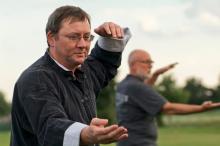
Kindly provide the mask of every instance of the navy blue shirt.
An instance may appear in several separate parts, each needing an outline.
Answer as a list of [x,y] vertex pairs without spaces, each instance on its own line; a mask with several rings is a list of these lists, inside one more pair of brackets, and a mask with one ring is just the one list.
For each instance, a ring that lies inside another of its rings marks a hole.
[[150,86],[145,84],[143,80],[129,74],[125,79],[118,84],[116,98],[116,103],[117,117],[119,125],[122,125],[128,129],[128,133],[129,135],[128,139],[121,141],[116,144],[119,146],[156,146],[157,132],[157,127],[155,121],[155,117],[161,110],[162,106],[166,103],[166,99],[160,95]]

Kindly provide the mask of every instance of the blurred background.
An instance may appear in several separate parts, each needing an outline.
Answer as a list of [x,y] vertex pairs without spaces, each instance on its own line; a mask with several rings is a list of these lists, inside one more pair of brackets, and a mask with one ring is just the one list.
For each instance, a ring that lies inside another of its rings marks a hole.
[[[99,117],[108,118],[112,124],[116,122],[114,104],[115,87],[119,81],[123,79],[128,72],[127,59],[128,55],[132,50],[137,48],[144,49],[150,53],[155,62],[153,70],[171,63],[176,62],[180,63],[175,68],[159,78],[155,88],[163,95],[169,98],[170,101],[193,104],[201,104],[204,100],[220,101],[220,62],[218,60],[220,52],[220,0],[214,0],[210,1],[206,0],[149,0],[121,1],[113,0],[109,1],[97,0],[40,0],[36,1],[30,0],[22,0],[18,1],[12,0],[0,0],[0,16],[1,20],[0,27],[0,109],[0,146],[9,146],[10,128],[10,111],[14,84],[22,71],[43,55],[47,47],[45,29],[47,19],[54,9],[63,5],[75,5],[79,6],[88,12],[91,16],[92,24],[92,28],[95,28],[106,21],[112,21],[117,23],[124,27],[130,27],[133,36],[125,49],[122,60],[122,64],[120,68],[117,76],[105,90],[100,94],[97,104]],[[158,116],[159,136],[159,146],[193,146],[197,145],[204,146],[219,146],[220,130],[220,110],[216,109],[208,112],[198,114],[182,116]]]

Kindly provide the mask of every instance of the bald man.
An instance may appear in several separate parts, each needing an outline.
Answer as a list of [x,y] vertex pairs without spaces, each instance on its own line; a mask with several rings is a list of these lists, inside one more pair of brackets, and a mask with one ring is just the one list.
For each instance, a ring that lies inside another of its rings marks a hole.
[[156,142],[157,138],[157,127],[155,123],[155,116],[160,113],[171,114],[183,114],[201,112],[215,107],[219,107],[220,103],[213,103],[209,101],[204,102],[202,105],[191,105],[175,103],[172,103],[168,101],[151,87],[155,82],[160,74],[162,74],[175,66],[176,63],[169,65],[158,70],[151,75],[151,71],[153,62],[149,53],[143,50],[138,49],[130,53],[128,61],[130,72],[126,77],[126,78],[119,83],[117,88],[116,101],[117,118],[120,126],[121,124],[128,129],[128,139],[118,142],[116,146],[157,146]]

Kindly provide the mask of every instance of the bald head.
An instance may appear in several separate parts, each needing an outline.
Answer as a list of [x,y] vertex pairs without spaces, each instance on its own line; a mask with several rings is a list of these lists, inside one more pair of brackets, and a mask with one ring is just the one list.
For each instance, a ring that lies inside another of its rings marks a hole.
[[135,76],[137,76],[144,79],[148,77],[149,76],[151,71],[152,65],[153,62],[149,53],[145,51],[140,49],[135,49],[137,50],[132,51],[129,56],[128,61],[130,71],[130,75],[131,74]]
[[128,60],[129,67],[131,67],[133,63],[142,59],[143,58],[151,59],[149,58],[151,58],[149,53],[146,51],[140,49],[136,49],[130,53]]

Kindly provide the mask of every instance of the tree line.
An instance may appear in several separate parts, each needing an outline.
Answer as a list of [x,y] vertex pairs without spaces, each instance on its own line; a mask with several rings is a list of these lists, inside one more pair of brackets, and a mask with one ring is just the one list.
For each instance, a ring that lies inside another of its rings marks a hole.
[[[208,100],[215,102],[220,102],[220,77],[218,83],[214,88],[207,87],[203,84],[202,80],[195,77],[188,78],[185,82],[186,83],[182,86],[177,85],[177,81],[176,80],[172,74],[168,75],[163,76],[161,80],[156,84],[154,88],[162,95],[172,102],[181,103],[196,104],[200,104]],[[117,85],[117,83],[115,79],[101,92],[101,93],[97,99],[97,103],[98,117],[107,118],[111,124],[116,122],[115,101],[115,89]],[[162,118],[161,116],[158,116],[158,122],[159,125],[163,125]]]
[[5,96],[1,90],[0,93],[0,117],[1,117],[5,116],[9,114],[11,109],[11,104],[7,102],[6,101]]
[[174,77],[172,76],[174,75],[166,75],[168,76],[164,76],[160,82],[155,86],[156,90],[170,101],[173,102],[185,103],[192,104],[200,104],[208,100],[215,102],[220,102],[220,78],[218,82],[218,83],[215,87],[211,88],[206,86],[202,83],[202,80],[194,77],[189,78],[185,81],[185,85],[181,86],[178,86]]
[[[220,102],[220,79],[219,77],[218,83],[215,87],[211,88],[204,85],[200,79],[193,77],[187,79],[185,83],[185,85],[181,86],[177,85],[177,82],[173,75],[169,75],[163,76],[161,80],[155,85],[155,89],[162,95],[172,102],[184,103],[193,104],[200,104],[206,100],[210,100],[214,102]],[[97,116],[103,118],[108,118],[110,123],[114,123],[116,122],[115,101],[115,89],[117,85],[116,79],[113,79],[110,83],[99,95],[97,99]],[[4,94],[0,90],[0,117],[10,114],[11,107],[10,103],[6,102]]]

